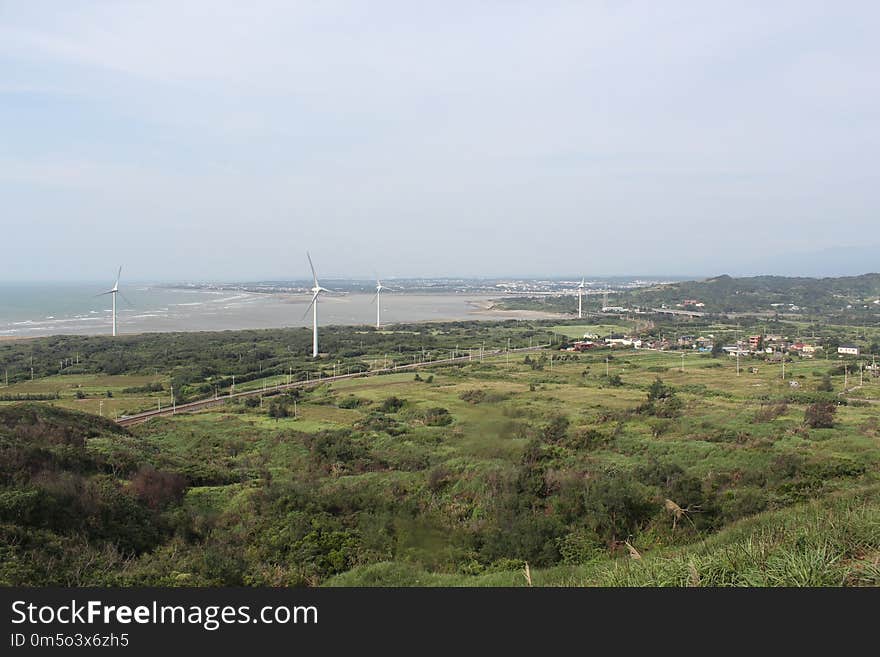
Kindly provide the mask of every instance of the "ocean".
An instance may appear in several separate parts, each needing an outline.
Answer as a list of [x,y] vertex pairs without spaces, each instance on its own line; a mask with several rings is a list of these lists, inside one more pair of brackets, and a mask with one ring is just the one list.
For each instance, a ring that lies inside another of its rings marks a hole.
[[[226,290],[178,289],[145,284],[131,284],[122,288],[117,302],[118,330],[120,334],[154,332],[224,330],[311,326],[311,313],[304,317],[311,298],[309,294],[268,294]],[[111,330],[111,296],[95,296],[103,290],[100,284],[68,283],[0,283],[0,337],[12,338],[68,334],[109,334]],[[382,323],[392,323],[440,320],[503,319],[534,314],[486,310],[491,296],[477,294],[384,292],[382,296]],[[350,293],[338,296],[323,295],[319,301],[319,323],[326,325],[362,325],[375,323],[376,310],[372,294]]]

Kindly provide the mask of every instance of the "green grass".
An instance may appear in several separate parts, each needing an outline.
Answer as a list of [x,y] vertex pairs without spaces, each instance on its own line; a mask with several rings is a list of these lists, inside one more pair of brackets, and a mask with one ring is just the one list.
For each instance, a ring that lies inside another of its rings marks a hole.
[[[173,527],[158,546],[128,559],[99,544],[76,548],[95,563],[89,581],[99,584],[175,584],[525,586],[522,566],[528,560],[534,585],[608,586],[613,585],[876,585],[878,569],[878,473],[880,469],[880,423],[875,405],[840,405],[832,429],[810,429],[804,426],[805,403],[790,402],[767,415],[767,404],[791,395],[790,379],[798,380],[802,392],[811,393],[837,361],[799,361],[787,366],[783,382],[780,366],[744,359],[739,376],[733,358],[670,352],[604,350],[579,354],[553,351],[528,356],[539,365],[529,365],[522,354],[476,359],[460,366],[426,366],[414,371],[321,384],[302,391],[295,417],[271,418],[268,408],[290,397],[264,397],[262,409],[237,401],[202,412],[149,421],[125,434],[96,433],[82,448],[101,465],[81,476],[98,477],[110,472],[124,491],[142,464],[185,476],[189,487],[178,506],[162,511],[156,525]],[[155,382],[170,383],[170,377],[80,375],[55,376],[9,386],[15,393],[62,392],[52,405],[96,412],[101,401],[105,416],[140,406],[153,407],[160,394],[122,393],[123,389]],[[633,502],[609,497],[601,514],[590,507],[595,484],[607,481],[612,493],[628,481],[647,510],[622,531],[596,523]],[[641,409],[652,382],[659,377],[674,390],[683,407],[675,417],[655,417]],[[663,501],[669,496],[682,506],[701,498],[706,505],[673,529]],[[448,410],[452,423],[434,427],[426,420],[437,407]],[[399,410],[379,410],[391,395],[405,401]],[[643,558],[632,560],[621,542],[628,538]],[[53,464],[79,463],[62,449]],[[550,434],[561,416],[568,420],[561,437]],[[870,382],[862,392],[880,398],[880,385]],[[593,329],[575,324],[552,327],[582,333]],[[47,490],[73,490],[77,487],[52,483]],[[261,379],[235,386],[259,390]],[[833,375],[831,384],[840,391],[843,376]],[[56,481],[44,474],[32,486]],[[286,375],[272,375],[269,382],[286,382]],[[83,401],[72,397],[77,389],[88,394]],[[39,444],[37,453],[57,447]]]
[[[640,551],[640,559],[632,559],[625,550],[618,556],[599,556],[586,564],[530,569],[532,584],[536,586],[836,586],[848,585],[880,586],[880,487],[872,486],[774,512],[769,512],[735,523],[703,541],[686,547]],[[523,568],[515,564],[506,570],[476,575],[430,573],[411,563],[380,563],[358,568],[330,579],[326,586],[528,586]]]

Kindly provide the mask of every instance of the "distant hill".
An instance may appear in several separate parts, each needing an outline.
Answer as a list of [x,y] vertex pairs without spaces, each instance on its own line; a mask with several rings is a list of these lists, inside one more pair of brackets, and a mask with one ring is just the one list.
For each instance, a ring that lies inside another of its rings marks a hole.
[[699,281],[689,281],[660,285],[629,292],[631,303],[643,306],[654,306],[662,304],[677,306],[687,300],[696,301],[706,305],[696,309],[712,312],[792,311],[835,312],[868,305],[868,310],[880,311],[880,304],[872,303],[880,298],[880,273],[870,273],[857,276],[822,278],[763,276],[739,278],[723,275]]

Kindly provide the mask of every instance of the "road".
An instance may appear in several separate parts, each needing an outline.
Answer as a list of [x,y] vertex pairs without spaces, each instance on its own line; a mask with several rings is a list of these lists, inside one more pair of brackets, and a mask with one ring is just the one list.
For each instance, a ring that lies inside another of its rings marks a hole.
[[[335,381],[376,376],[404,371],[423,369],[427,367],[479,360],[481,356],[470,354],[464,356],[403,365],[364,372],[338,375],[303,381],[299,381],[199,400],[157,410],[158,409],[121,417],[116,422],[122,426],[131,426],[142,423],[154,418],[168,416],[180,413],[191,413],[224,404],[229,401],[240,398],[273,394],[297,388],[303,388]],[[541,350],[551,345],[541,345],[539,346],[519,348],[508,350],[501,349],[482,352],[482,358],[504,355],[508,353],[517,353]]]

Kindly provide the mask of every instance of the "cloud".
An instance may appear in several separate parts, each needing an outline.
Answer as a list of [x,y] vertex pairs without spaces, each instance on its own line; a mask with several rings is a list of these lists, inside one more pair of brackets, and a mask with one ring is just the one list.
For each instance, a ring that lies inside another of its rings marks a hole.
[[[872,213],[877,204],[878,81],[871,71],[880,49],[874,38],[880,10],[868,3],[837,11],[813,2],[660,5],[656,3],[527,3],[175,2],[6,2],[0,31],[0,187],[14,215],[26,219],[8,236],[27,240],[27,223],[51,228],[78,222],[115,235],[131,232],[132,258],[162,265],[174,277],[241,277],[283,274],[291,253],[310,249],[339,254],[351,270],[370,272],[379,253],[394,259],[394,275],[565,271],[665,273],[712,265],[714,248],[727,249],[725,235],[746,235],[756,256],[784,249],[810,249],[828,239],[829,217],[846,244],[854,233],[876,233]],[[98,253],[84,236],[62,230],[82,255],[84,272]],[[40,255],[16,263],[22,273],[40,273]],[[151,237],[172,230],[173,240]]]

